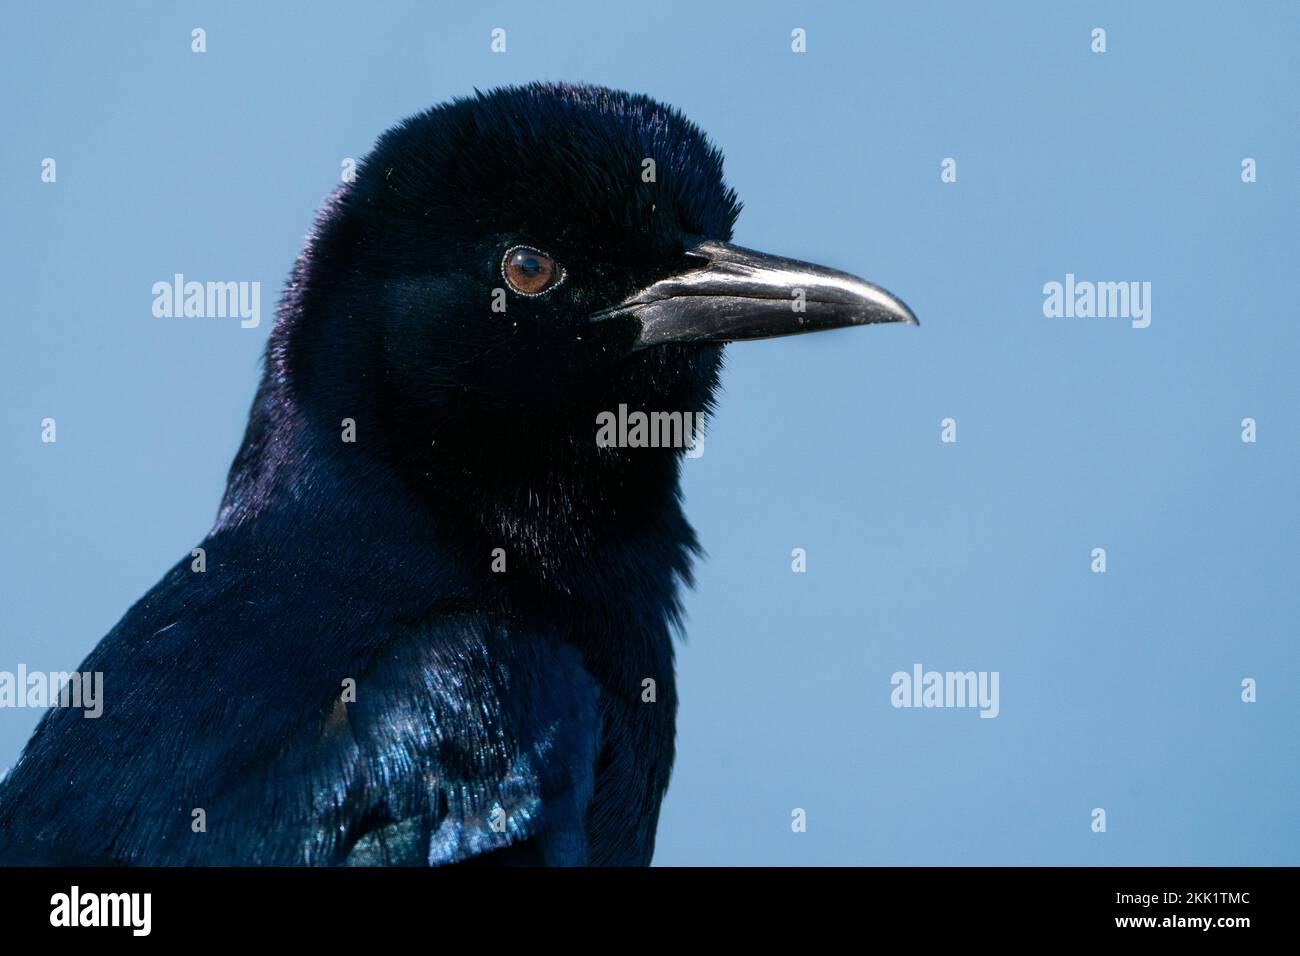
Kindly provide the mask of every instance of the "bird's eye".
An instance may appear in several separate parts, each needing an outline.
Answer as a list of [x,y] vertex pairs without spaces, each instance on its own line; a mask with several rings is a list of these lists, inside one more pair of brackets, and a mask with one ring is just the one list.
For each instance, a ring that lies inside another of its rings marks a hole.
[[527,296],[540,295],[559,284],[564,278],[564,270],[553,258],[534,248],[520,245],[507,249],[502,262],[502,275],[507,284],[517,293]]

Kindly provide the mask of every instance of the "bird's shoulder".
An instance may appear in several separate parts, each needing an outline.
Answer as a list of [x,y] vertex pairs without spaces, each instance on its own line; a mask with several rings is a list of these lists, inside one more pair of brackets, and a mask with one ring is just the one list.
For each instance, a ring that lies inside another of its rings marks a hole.
[[599,730],[599,691],[574,649],[498,614],[429,592],[425,606],[395,604],[378,588],[359,587],[326,567],[314,569],[217,558],[199,572],[190,558],[178,563],[93,650],[78,670],[103,673],[104,713],[96,720],[69,709],[49,710],[0,794],[0,823],[18,840],[50,850],[49,859],[72,861],[300,863],[453,862],[531,842],[557,859],[582,857],[581,817],[590,798]]

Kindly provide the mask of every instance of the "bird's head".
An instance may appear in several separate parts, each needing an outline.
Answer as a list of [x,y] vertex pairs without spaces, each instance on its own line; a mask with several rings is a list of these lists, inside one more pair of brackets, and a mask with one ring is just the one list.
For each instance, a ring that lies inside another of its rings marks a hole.
[[627,466],[676,475],[677,450],[597,448],[597,415],[619,409],[702,414],[711,407],[725,342],[861,324],[916,321],[907,307],[887,292],[849,275],[729,245],[740,203],[723,178],[721,153],[677,110],[644,97],[588,86],[530,85],[476,95],[428,110],[388,131],[326,208],[296,273],[269,353],[298,399],[333,430],[344,417],[412,471],[504,494],[519,494],[527,467],[548,475],[587,475]]

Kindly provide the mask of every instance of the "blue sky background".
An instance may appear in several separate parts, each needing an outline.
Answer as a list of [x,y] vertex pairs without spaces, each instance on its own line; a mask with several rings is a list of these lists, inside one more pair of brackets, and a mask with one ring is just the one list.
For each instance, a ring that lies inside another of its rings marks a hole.
[[[1300,864],[1298,724],[1297,281],[1299,10],[1293,3],[862,4],[654,3],[209,3],[39,4],[9,10],[0,44],[3,328],[0,332],[0,669],[69,669],[209,526],[244,424],[275,299],[320,201],[383,130],[411,112],[478,87],[540,79],[589,81],[648,93],[683,108],[725,150],[728,177],[745,202],[737,242],[854,271],[903,296],[923,323],[734,346],[703,458],[686,463],[687,507],[706,548],[679,658],[679,758],[659,829],[657,864]],[[153,318],[151,285],[179,271],[196,278],[261,281],[263,324]],[[912,666],[1001,673],[1001,716],[890,707],[890,674]],[[1082,279],[1152,282],[1152,323],[1043,317],[1041,286],[1070,272]],[[40,714],[0,709],[0,767],[12,763]],[[1108,574],[1089,573],[1091,548],[1108,549]],[[489,53],[489,31],[507,28],[508,53]],[[58,444],[39,442],[43,417],[58,419]],[[807,29],[808,53],[790,53],[791,28]],[[958,420],[958,443],[939,442],[942,418]],[[1242,677],[1258,680],[1258,703],[1240,702]],[[207,54],[190,53],[192,27],[207,29]],[[1258,183],[1241,183],[1241,158],[1257,159]],[[1090,832],[1091,808],[1107,809],[1107,833]],[[957,159],[958,182],[940,183],[942,158]],[[807,549],[808,573],[790,572],[793,547]],[[58,160],[58,183],[39,181],[45,156]],[[808,811],[807,833],[790,832],[793,807]],[[1240,441],[1245,416],[1258,420],[1258,443]],[[1089,51],[1095,26],[1107,29],[1107,53]]]

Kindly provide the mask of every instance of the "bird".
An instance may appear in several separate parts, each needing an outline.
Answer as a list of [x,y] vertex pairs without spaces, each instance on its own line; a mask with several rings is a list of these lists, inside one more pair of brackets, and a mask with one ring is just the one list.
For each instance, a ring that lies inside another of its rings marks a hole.
[[384,133],[351,178],[326,198],[289,276],[266,347],[263,373],[213,526],[88,654],[79,672],[103,674],[103,714],[92,720],[68,706],[48,709],[0,790],[0,862],[29,864],[251,866],[649,865],[675,752],[674,641],[683,630],[682,597],[701,549],[681,502],[682,447],[633,447],[594,440],[598,416],[616,409],[712,413],[726,344],[813,331],[918,320],[899,297],[846,273],[732,244],[741,201],[724,179],[722,152],[680,111],[647,96],[584,84],[536,83],[477,91],[422,111]]

